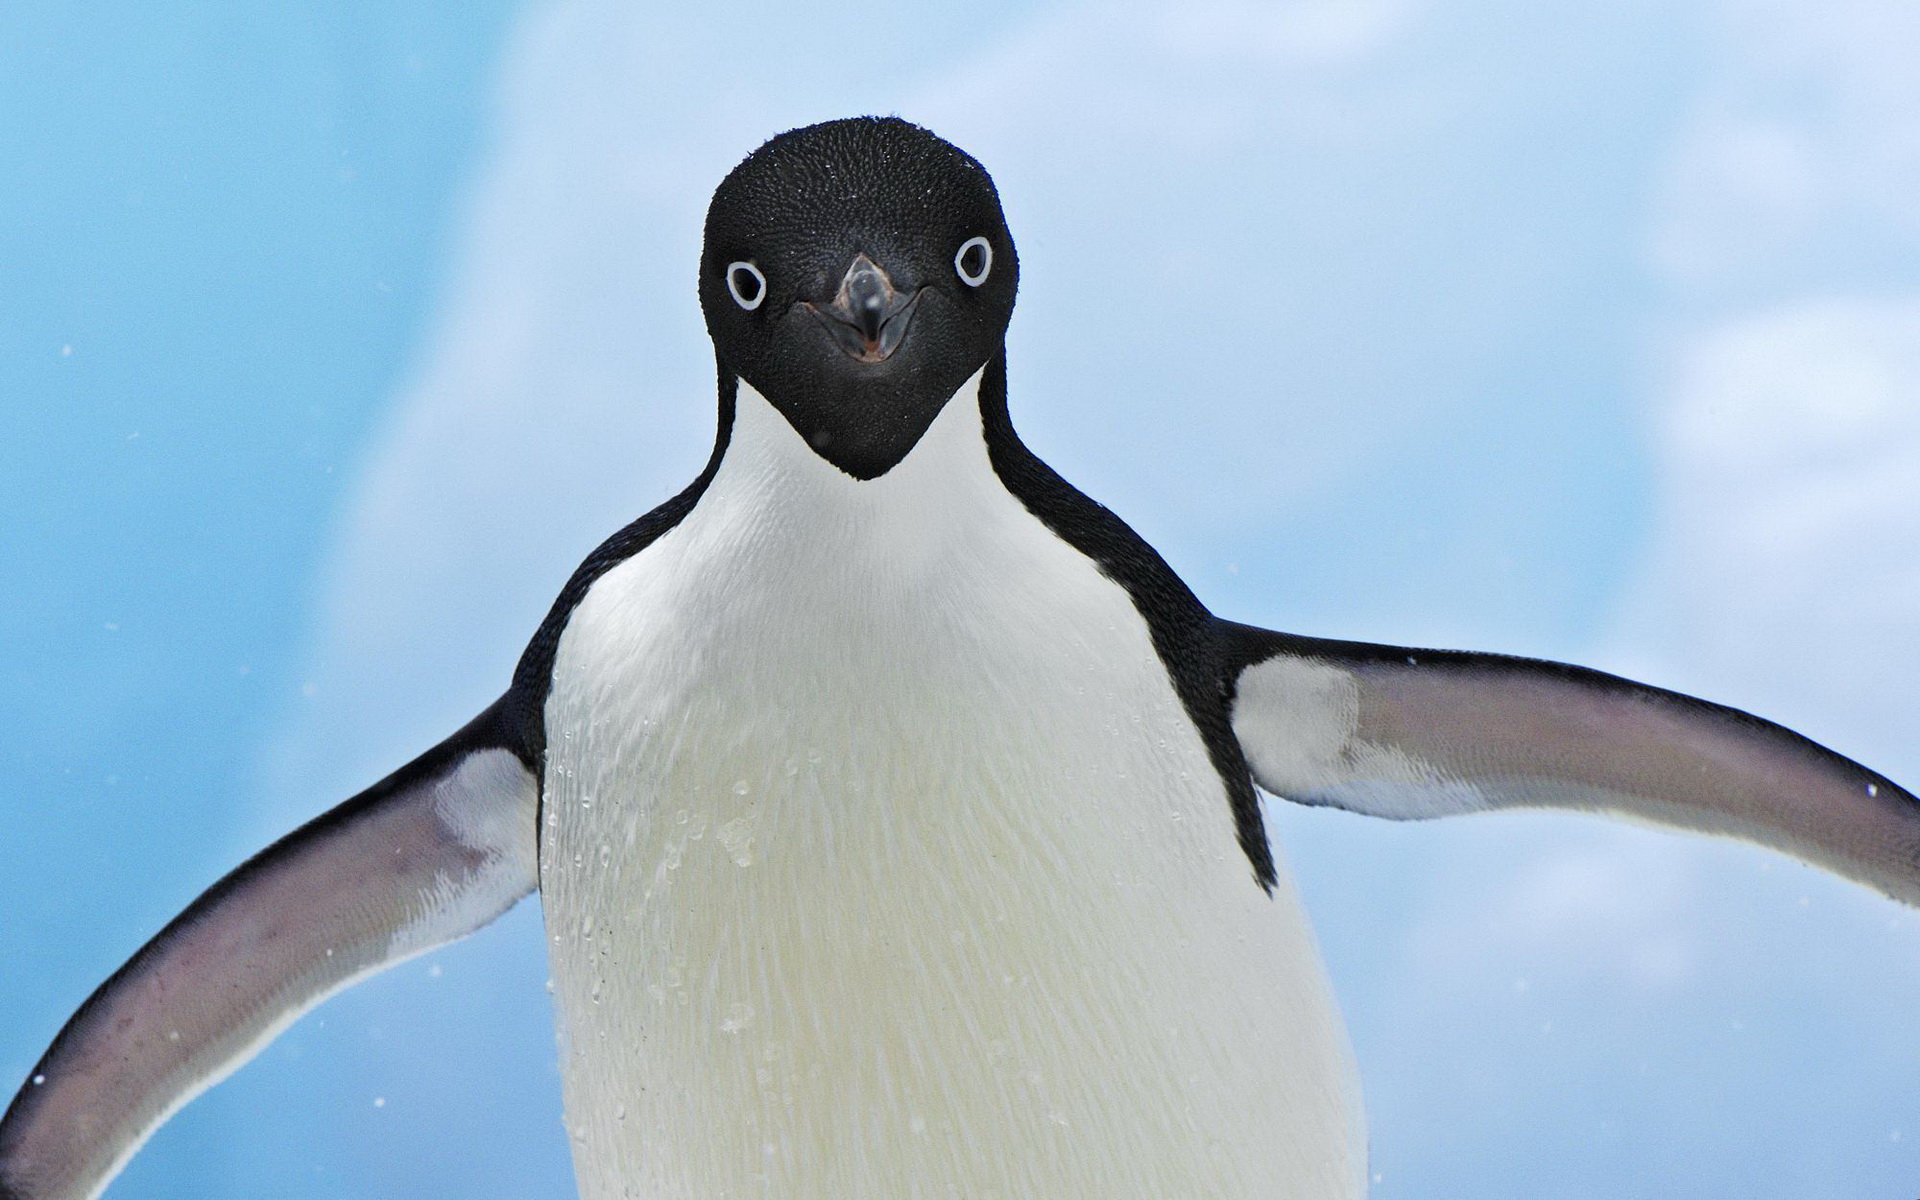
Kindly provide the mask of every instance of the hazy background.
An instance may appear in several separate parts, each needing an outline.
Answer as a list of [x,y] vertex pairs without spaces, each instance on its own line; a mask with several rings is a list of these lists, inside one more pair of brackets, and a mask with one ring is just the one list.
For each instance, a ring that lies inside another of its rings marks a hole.
[[[84,994],[207,884],[264,842],[396,766],[487,703],[574,561],[695,473],[711,440],[711,361],[693,294],[699,220],[713,183],[765,135],[837,114],[896,111],[956,139],[995,172],[1022,252],[1024,287],[1011,338],[1013,416],[1042,456],[1137,525],[1220,613],[1298,631],[1571,658],[1759,710],[1912,783],[1920,758],[1920,9],[1908,0],[1333,0],[926,4],[910,15],[845,6],[392,0],[280,5],[104,2],[0,7],[0,1090],[11,1089]],[[1370,1106],[1377,1197],[1909,1196],[1920,1184],[1920,919],[1874,896],[1760,852],[1573,817],[1505,816],[1406,827],[1280,805],[1271,826],[1305,893],[1349,1018]],[[332,1001],[158,1135],[114,1196],[568,1197],[537,907],[527,903],[494,928]]]

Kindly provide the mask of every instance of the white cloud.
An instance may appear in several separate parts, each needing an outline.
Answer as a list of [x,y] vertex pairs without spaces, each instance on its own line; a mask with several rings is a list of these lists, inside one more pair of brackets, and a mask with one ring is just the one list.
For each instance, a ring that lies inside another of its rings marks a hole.
[[1721,297],[1758,286],[1789,291],[1828,271],[1871,269],[1871,256],[1901,241],[1910,255],[1920,231],[1920,138],[1914,124],[1920,109],[1920,72],[1913,68],[1920,46],[1920,8],[1899,0],[1838,0],[1819,4],[1785,0],[1723,0],[1706,8],[1716,45],[1712,71],[1675,151],[1665,188],[1666,204],[1655,233],[1654,258],[1682,287]]
[[[1508,963],[1575,957],[1574,968],[1590,981],[1602,980],[1646,992],[1670,992],[1692,972],[1697,956],[1691,930],[1675,926],[1669,915],[1692,900],[1689,874],[1679,867],[1674,847],[1663,842],[1636,840],[1628,854],[1612,853],[1589,845],[1567,844],[1518,865],[1492,909],[1482,945],[1483,957]],[[1425,947],[1442,970],[1458,945],[1445,935]]]
[[1661,482],[1657,533],[1617,636],[1622,653],[1664,664],[1699,686],[1847,739],[1848,748],[1893,770],[1920,768],[1906,714],[1920,703],[1920,361],[1920,140],[1920,8],[1895,0],[1848,0],[1818,5],[1772,1],[1711,8],[1721,50],[1673,156],[1652,231],[1655,259],[1666,267],[1676,303],[1650,408]]
[[[1901,2],[1771,3],[1710,7],[1710,65],[1677,128],[1647,223],[1647,244],[1664,289],[1643,320],[1661,354],[1647,374],[1646,431],[1656,467],[1649,542],[1600,643],[1599,665],[1750,708],[1806,731],[1908,782],[1920,781],[1912,724],[1920,708],[1920,223],[1920,72],[1920,9]],[[1631,1121],[1635,1165],[1659,1164],[1662,1191],[1854,1195],[1911,1170],[1850,1129],[1895,1127],[1912,1105],[1908,1074],[1920,1052],[1905,1008],[1920,965],[1911,916],[1868,893],[1757,850],[1589,824],[1530,822],[1438,837],[1456,869],[1427,879],[1406,937],[1371,969],[1403,973],[1400,991],[1369,991],[1379,1115],[1398,1115],[1431,1179],[1481,1178],[1419,1132],[1417,1096],[1471,1095],[1486,1137],[1522,1137],[1589,1182],[1616,1177],[1613,1193],[1643,1189],[1651,1178],[1559,1125],[1603,1114]],[[1711,1127],[1693,1129],[1684,1157],[1665,1162],[1655,1150],[1665,1117],[1724,1103],[1755,1128],[1781,1131],[1773,1153],[1721,1154]],[[1751,1088],[1772,1077],[1803,1099],[1776,1103]],[[1515,1101],[1530,1095],[1568,1115],[1557,1121]]]
[[1687,673],[1693,685],[1820,728],[1891,771],[1920,767],[1911,743],[1913,713],[1920,710],[1920,296],[1913,299],[1815,299],[1694,332],[1677,358],[1656,424],[1662,464],[1661,521],[1645,574],[1629,609],[1623,650]]

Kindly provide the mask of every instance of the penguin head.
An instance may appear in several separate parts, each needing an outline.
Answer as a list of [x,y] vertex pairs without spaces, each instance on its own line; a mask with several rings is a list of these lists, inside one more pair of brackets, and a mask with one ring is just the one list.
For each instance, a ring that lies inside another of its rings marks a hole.
[[707,213],[700,277],[701,304],[723,374],[740,377],[771,402],[820,456],[859,480],[879,477],[905,458],[953,394],[1001,348],[1016,293],[1018,262],[992,180],[975,159],[926,130],[899,119],[864,117],[807,126],[777,136],[746,157],[718,186]]

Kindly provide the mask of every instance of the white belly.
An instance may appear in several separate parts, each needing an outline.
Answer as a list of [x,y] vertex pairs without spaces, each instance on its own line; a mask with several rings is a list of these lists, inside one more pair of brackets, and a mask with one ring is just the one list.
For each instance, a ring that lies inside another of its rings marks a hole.
[[542,878],[575,1164],[586,1200],[932,1200],[1222,1200],[1358,1196],[1364,1151],[1344,1039],[1290,884],[1264,895],[1236,843],[1226,796],[1126,594],[1025,512],[988,474],[969,388],[893,473],[859,484],[812,456],[766,403],[744,386],[732,446],[707,495],[683,524],[596,584],[563,635],[551,696]]

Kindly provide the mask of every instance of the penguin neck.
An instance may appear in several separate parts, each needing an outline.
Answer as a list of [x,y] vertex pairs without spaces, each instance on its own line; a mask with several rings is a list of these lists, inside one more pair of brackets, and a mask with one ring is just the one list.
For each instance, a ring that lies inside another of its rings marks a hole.
[[893,546],[934,541],[977,517],[982,507],[1001,507],[1009,497],[995,470],[983,407],[983,385],[993,363],[978,370],[954,392],[912,450],[888,472],[868,481],[856,478],[821,457],[764,395],[743,379],[733,378],[730,398],[723,393],[722,440],[710,465],[711,478],[699,507],[801,523],[832,541],[873,541]]

